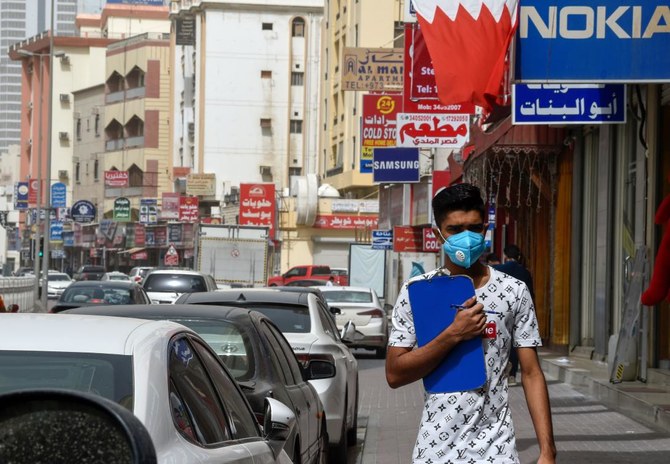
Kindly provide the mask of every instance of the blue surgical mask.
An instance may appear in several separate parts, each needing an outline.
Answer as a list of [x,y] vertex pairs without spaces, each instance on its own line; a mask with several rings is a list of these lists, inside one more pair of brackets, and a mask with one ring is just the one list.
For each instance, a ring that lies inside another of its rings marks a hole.
[[468,268],[479,259],[485,248],[485,240],[482,234],[473,232],[468,230],[463,231],[463,232],[453,235],[446,239],[443,245],[444,252],[448,256],[452,263],[461,267]]

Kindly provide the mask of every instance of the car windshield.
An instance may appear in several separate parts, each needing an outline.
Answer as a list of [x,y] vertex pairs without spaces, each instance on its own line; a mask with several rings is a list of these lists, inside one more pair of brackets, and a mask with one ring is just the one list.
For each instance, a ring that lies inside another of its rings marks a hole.
[[202,292],[207,290],[204,278],[198,275],[178,274],[151,274],[144,280],[144,289],[148,292],[170,292],[179,293]]
[[370,303],[373,301],[371,292],[367,291],[357,291],[337,290],[332,291],[323,291],[324,296],[329,303]]
[[95,286],[71,286],[66,289],[61,298],[60,303],[104,304],[129,304],[134,303],[132,296],[131,288],[122,288]]
[[215,320],[200,320],[180,318],[169,318],[173,321],[177,322],[191,329],[200,335],[216,353],[224,363],[236,380],[241,381],[247,380],[253,376],[255,367],[252,345],[247,333],[231,323]]
[[260,312],[273,321],[276,326],[283,332],[288,333],[309,333],[311,329],[311,321],[308,306],[271,304],[249,304],[244,307]]
[[128,281],[129,279],[129,277],[123,274],[111,274],[107,276],[109,280],[113,280]]
[[60,275],[61,274],[51,274],[49,275],[48,276],[48,281],[53,281],[51,282],[60,281],[71,281],[70,277],[64,274]]
[[61,388],[93,393],[104,397],[122,405],[132,411],[133,403],[133,385],[132,356],[122,355],[91,353],[20,351],[0,351],[0,394],[18,390],[41,388]]

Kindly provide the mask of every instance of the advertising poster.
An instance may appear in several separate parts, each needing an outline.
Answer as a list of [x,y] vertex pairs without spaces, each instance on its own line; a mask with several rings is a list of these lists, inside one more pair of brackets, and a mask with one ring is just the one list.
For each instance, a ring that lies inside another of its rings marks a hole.
[[181,196],[179,206],[179,221],[184,222],[194,223],[199,221],[199,202],[198,197],[190,196]]
[[269,227],[269,239],[274,240],[275,238],[276,207],[275,198],[275,185],[270,183],[265,183],[261,184],[240,184],[240,204],[239,221],[240,225],[261,226]]
[[400,113],[397,119],[397,147],[437,148],[462,148],[469,140],[470,114],[432,114]]
[[386,147],[395,146],[396,142],[396,116],[400,110],[402,103],[402,97],[399,95],[372,95],[368,94],[363,96],[363,112],[361,132],[362,147],[360,161],[360,173],[372,173],[373,151],[375,147]]
[[342,77],[341,84],[344,91],[400,91],[403,87],[403,49],[375,48],[344,48],[342,67]]

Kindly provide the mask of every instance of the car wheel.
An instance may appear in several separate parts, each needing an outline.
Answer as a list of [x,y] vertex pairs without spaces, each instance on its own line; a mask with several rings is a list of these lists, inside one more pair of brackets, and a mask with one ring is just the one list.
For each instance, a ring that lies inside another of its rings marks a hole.
[[357,378],[356,392],[356,396],[354,406],[353,415],[352,426],[347,432],[347,436],[348,446],[355,446],[357,442],[357,428],[358,406],[359,389],[358,386],[358,380]]
[[318,464],[328,464],[328,446],[329,440],[327,430],[327,426],[324,418],[321,425],[321,433],[319,441],[319,449],[318,456],[316,462]]
[[[347,462],[348,440],[348,436],[346,424],[346,405],[345,408],[345,413],[343,418],[340,437],[340,442],[330,449],[330,461],[334,464],[346,464]],[[349,404],[345,400],[345,405]]]

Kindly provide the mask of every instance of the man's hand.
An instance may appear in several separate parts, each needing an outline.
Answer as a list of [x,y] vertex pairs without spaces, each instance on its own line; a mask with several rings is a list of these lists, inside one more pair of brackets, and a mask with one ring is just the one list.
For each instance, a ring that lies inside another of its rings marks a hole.
[[472,297],[463,304],[464,309],[458,311],[451,325],[445,329],[452,337],[456,337],[459,341],[468,340],[483,334],[485,329],[486,321],[486,317],[483,304],[477,302],[476,297]]

